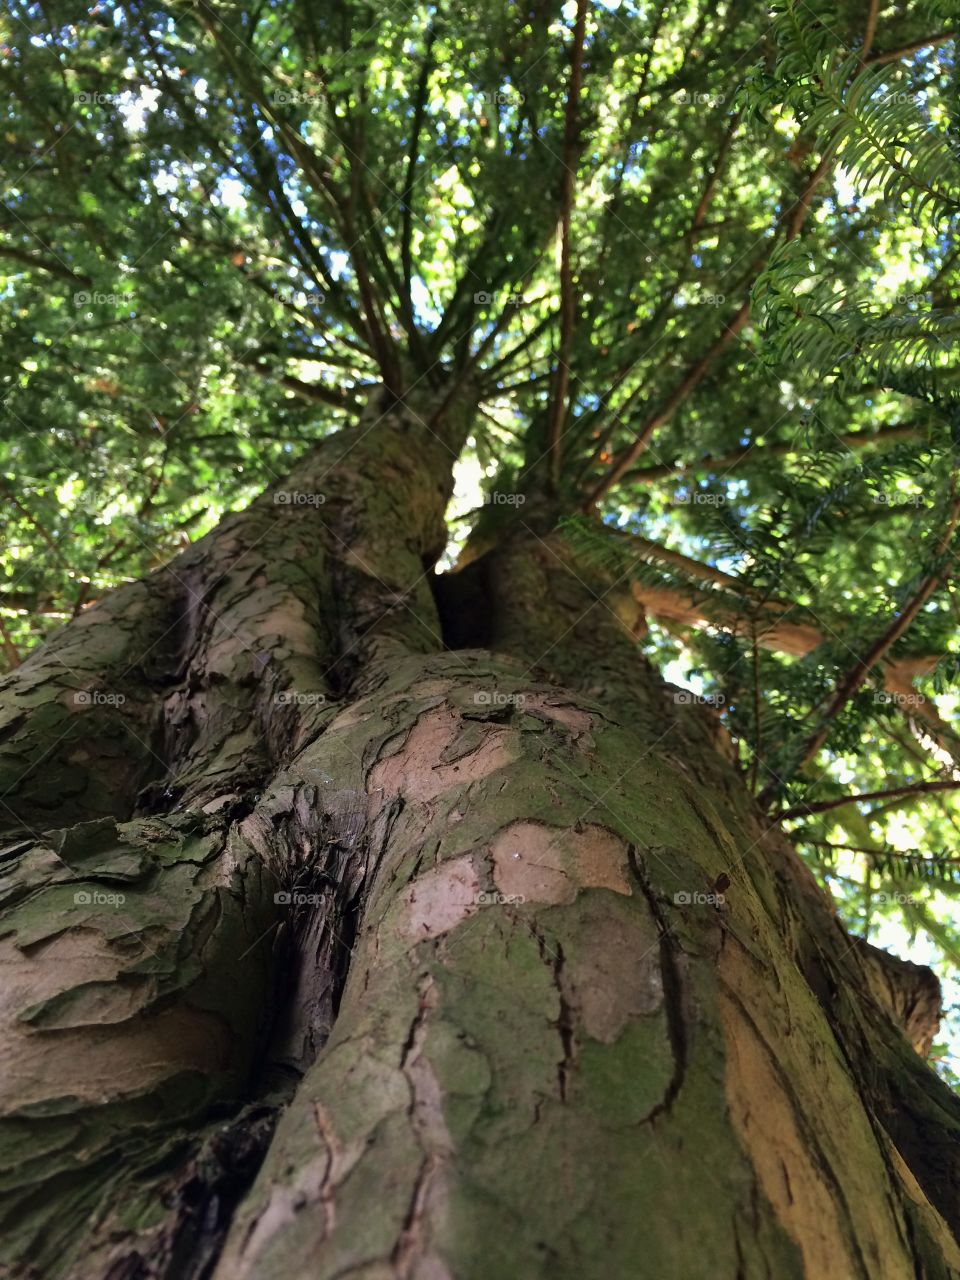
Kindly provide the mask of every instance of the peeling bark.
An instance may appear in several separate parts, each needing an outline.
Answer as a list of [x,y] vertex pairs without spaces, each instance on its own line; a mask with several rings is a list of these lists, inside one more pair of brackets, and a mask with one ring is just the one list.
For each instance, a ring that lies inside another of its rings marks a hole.
[[[494,1280],[522,1277],[936,1278],[960,1275],[960,1104],[919,1057],[933,1030],[939,1001],[931,975],[853,942],[781,833],[766,829],[709,714],[680,702],[636,650],[643,619],[632,593],[586,572],[544,522],[513,527],[460,577],[432,589],[453,465],[470,413],[429,430],[430,408],[375,400],[360,427],[327,440],[291,476],[151,579],[107,598],[6,678],[0,758],[10,792],[0,900],[0,954],[3,964],[0,1208],[5,1276],[62,1280],[375,1278]],[[63,738],[67,657],[75,680],[129,695]]]

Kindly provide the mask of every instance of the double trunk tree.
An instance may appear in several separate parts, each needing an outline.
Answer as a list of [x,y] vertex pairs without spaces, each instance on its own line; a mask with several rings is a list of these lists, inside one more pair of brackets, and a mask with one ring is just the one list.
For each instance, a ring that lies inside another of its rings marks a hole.
[[471,427],[473,403],[412,389],[375,394],[356,426],[332,435],[250,506],[146,580],[125,585],[76,618],[4,680],[0,733],[3,822],[0,1178],[4,1276],[70,1280],[378,1278],[498,1280],[556,1277],[925,1280],[960,1275],[960,1103],[922,1059],[937,1024],[940,994],[933,975],[850,937],[797,855],[751,799],[712,710],[680,699],[638,652],[643,613],[628,585],[580,564],[555,529],[549,503],[531,498],[462,571],[436,576],[454,464]]

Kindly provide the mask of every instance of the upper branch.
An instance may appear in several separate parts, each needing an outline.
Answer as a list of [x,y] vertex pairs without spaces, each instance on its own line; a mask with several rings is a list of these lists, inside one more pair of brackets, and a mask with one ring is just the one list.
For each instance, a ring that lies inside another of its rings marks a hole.
[[570,73],[566,107],[561,179],[560,214],[560,240],[561,244],[560,289],[561,328],[554,390],[549,412],[547,436],[549,461],[548,470],[550,487],[555,491],[559,483],[562,458],[562,430],[567,410],[567,401],[570,378],[570,355],[576,318],[576,312],[571,261],[571,218],[579,144],[578,112],[581,89],[587,6],[586,0],[578,0],[571,57]]

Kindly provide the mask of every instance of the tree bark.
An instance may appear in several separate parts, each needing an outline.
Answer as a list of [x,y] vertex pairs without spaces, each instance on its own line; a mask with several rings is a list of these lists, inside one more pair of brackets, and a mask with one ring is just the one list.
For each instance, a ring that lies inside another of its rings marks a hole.
[[123,588],[78,618],[5,679],[0,736],[5,840],[0,925],[4,969],[0,1175],[4,1276],[74,1280],[384,1278],[487,1280],[545,1277],[936,1278],[960,1275],[960,1104],[923,1061],[940,1013],[934,976],[850,938],[791,847],[754,806],[713,712],[682,701],[637,652],[643,612],[625,585],[595,579],[532,514],[461,574],[435,579],[453,463],[470,425],[468,401],[436,419],[443,393],[374,398],[359,427],[329,438],[285,480],[148,581]]

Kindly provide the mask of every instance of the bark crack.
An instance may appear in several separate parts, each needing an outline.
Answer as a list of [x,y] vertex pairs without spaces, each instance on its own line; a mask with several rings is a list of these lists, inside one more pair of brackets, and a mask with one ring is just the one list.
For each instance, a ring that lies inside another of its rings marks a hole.
[[342,1147],[337,1137],[330,1118],[325,1109],[319,1101],[314,1101],[312,1105],[317,1129],[326,1149],[327,1157],[318,1193],[324,1217],[323,1239],[327,1240],[332,1236],[336,1223],[336,1175],[339,1160],[342,1154]]
[[663,1096],[640,1122],[649,1124],[660,1115],[669,1112],[683,1085],[688,1067],[688,1041],[684,1012],[685,994],[680,962],[681,950],[655,890],[647,878],[640,863],[635,844],[629,844],[627,850],[629,864],[652,914],[658,932],[660,966],[668,1034],[673,1060],[673,1071]]
[[568,1101],[568,1088],[576,1057],[576,1043],[573,1007],[567,998],[564,987],[563,976],[565,959],[562,945],[557,942],[555,951],[548,946],[544,937],[531,922],[530,929],[536,941],[541,958],[549,970],[558,994],[559,1010],[555,1026],[560,1037],[562,1056],[557,1065],[558,1091],[561,1104]]
[[415,1262],[425,1252],[425,1219],[430,1188],[434,1177],[443,1162],[437,1152],[426,1155],[420,1164],[404,1224],[391,1255],[391,1262],[396,1276],[401,1280],[406,1280],[412,1273]]
[[398,1280],[406,1280],[414,1274],[418,1262],[429,1251],[431,1192],[435,1180],[449,1159],[454,1147],[444,1119],[440,1085],[432,1065],[423,1053],[430,1014],[438,1004],[439,996],[434,978],[427,973],[420,981],[418,1005],[402,1050],[401,1068],[410,1088],[411,1097],[407,1115],[416,1141],[423,1153],[402,1227],[390,1256],[390,1261]]

